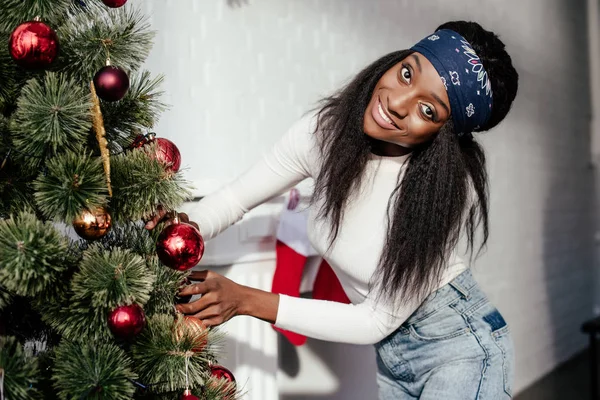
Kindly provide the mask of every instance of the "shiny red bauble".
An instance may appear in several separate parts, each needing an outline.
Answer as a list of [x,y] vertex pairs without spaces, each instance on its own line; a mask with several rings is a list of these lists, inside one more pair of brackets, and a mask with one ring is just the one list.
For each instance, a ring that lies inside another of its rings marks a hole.
[[193,226],[189,224],[181,222],[176,222],[163,229],[158,238],[156,248],[158,256],[162,263],[171,268],[176,270],[183,271],[187,270],[198,264],[202,257],[204,252],[204,241],[199,231]]
[[108,325],[112,333],[117,337],[123,339],[131,339],[140,333],[143,329],[146,323],[145,315],[143,310],[138,304],[132,304],[118,307],[109,314],[108,321]]
[[192,394],[191,390],[188,389],[184,391],[184,392],[180,398],[180,400],[199,400],[199,398]]
[[180,152],[175,144],[171,141],[167,139],[163,138],[155,138],[156,146],[156,150],[155,154],[156,158],[164,164],[167,169],[173,172],[177,172],[179,170],[181,163],[181,157]]
[[107,65],[99,70],[94,76],[93,80],[97,95],[103,100],[111,102],[121,100],[128,91],[130,84],[128,75],[121,68],[111,65]]
[[9,42],[9,51],[14,61],[20,66],[27,69],[38,69],[48,67],[56,59],[59,49],[59,44],[57,35],[49,26],[39,21],[29,21],[19,25],[11,34]]
[[217,378],[218,379],[225,379],[231,383],[235,383],[235,378],[232,372],[230,371],[226,368],[222,366],[218,365],[215,364],[210,366],[212,376]]
[[130,148],[140,148],[149,143],[155,143],[155,152],[154,157],[164,165],[166,169],[174,173],[179,171],[181,164],[181,155],[179,150],[173,142],[164,138],[157,138],[153,132],[146,135],[138,135],[134,140],[130,146]]
[[102,0],[103,3],[107,6],[113,8],[118,8],[124,5],[127,1],[128,0]]

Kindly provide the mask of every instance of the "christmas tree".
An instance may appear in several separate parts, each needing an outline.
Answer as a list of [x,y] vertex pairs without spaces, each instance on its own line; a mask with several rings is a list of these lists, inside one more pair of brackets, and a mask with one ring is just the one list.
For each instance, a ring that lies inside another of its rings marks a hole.
[[0,399],[123,399],[140,398],[233,399],[239,396],[232,374],[217,363],[220,332],[205,328],[199,320],[176,314],[174,303],[189,300],[177,297],[178,290],[186,283],[189,268],[197,264],[205,248],[199,230],[181,220],[148,232],[142,222],[155,212],[158,205],[174,211],[190,196],[190,188],[180,173],[180,155],[175,144],[153,132],[153,127],[165,106],[160,100],[162,79],[140,69],[151,48],[154,35],[144,16],[121,0],[0,0],[0,73]]

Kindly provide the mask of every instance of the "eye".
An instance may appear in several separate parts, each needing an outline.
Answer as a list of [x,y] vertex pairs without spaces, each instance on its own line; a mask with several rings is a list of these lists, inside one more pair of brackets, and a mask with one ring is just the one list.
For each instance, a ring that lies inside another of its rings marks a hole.
[[403,80],[409,84],[410,84],[411,78],[411,73],[410,69],[406,66],[403,66],[400,71],[400,74]]
[[423,103],[420,103],[421,110],[425,117],[433,121],[437,120],[436,119],[436,115],[434,109],[428,105]]

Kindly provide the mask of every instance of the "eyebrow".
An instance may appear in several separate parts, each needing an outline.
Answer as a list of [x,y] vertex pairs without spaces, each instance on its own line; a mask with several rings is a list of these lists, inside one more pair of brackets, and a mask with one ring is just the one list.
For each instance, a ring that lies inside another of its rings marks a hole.
[[451,113],[448,107],[438,95],[433,92],[430,92],[430,95],[445,109],[448,115],[452,114]]

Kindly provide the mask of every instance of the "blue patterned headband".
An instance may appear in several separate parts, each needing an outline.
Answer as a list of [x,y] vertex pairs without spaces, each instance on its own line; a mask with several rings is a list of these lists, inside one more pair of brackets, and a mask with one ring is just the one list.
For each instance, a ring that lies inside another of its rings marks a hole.
[[422,54],[430,61],[439,74],[448,94],[455,131],[461,136],[485,125],[491,115],[492,107],[492,88],[486,71],[477,55],[470,44],[459,34],[451,30],[445,29],[438,31],[417,43],[410,49]]

